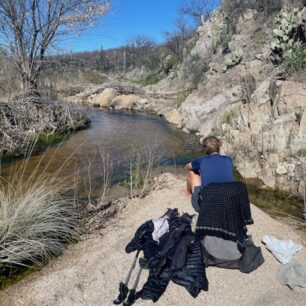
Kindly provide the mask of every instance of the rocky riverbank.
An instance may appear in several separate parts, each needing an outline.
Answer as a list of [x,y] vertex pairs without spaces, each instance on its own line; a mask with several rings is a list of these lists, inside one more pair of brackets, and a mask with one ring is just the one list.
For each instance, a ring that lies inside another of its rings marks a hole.
[[[35,272],[18,283],[0,293],[1,306],[15,305],[87,305],[111,305],[113,299],[118,295],[118,284],[125,277],[134,255],[127,255],[124,251],[124,247],[134,234],[138,226],[148,219],[159,217],[168,207],[172,208],[177,207],[179,211],[192,213],[190,199],[181,196],[180,191],[185,185],[184,179],[168,174],[164,174],[159,179],[159,186],[144,199],[135,198],[123,201],[119,206],[117,216],[111,219],[106,223],[104,219],[99,220],[96,216],[95,222],[102,224],[104,228],[86,237],[80,243],[70,246],[63,256],[53,261],[41,271]],[[202,292],[197,299],[193,299],[183,288],[171,283],[157,305],[188,305],[192,306],[201,305],[249,305],[304,305],[306,297],[305,289],[298,288],[293,290],[281,285],[274,277],[279,264],[271,253],[267,251],[260,241],[263,234],[271,234],[281,239],[292,239],[297,243],[304,245],[304,240],[294,229],[271,218],[256,207],[252,206],[252,212],[255,224],[249,227],[256,244],[261,245],[266,262],[257,270],[250,274],[243,274],[235,270],[220,269],[211,267],[206,270],[210,285],[208,292]],[[306,264],[305,244],[303,249],[294,257],[305,266]],[[138,304],[151,306],[151,302],[139,301]],[[141,287],[147,276],[146,270],[141,279]]]
[[[288,18],[273,16],[263,17],[262,13],[248,9],[236,21],[234,33],[226,35],[229,26],[227,18],[221,10],[217,12],[197,30],[197,42],[182,64],[157,84],[144,87],[122,83],[106,84],[90,87],[85,91],[66,99],[70,102],[84,102],[109,108],[154,112],[165,117],[166,120],[187,132],[195,132],[200,138],[212,134],[216,135],[224,140],[224,152],[233,156],[238,170],[245,178],[259,178],[269,187],[276,188],[296,194],[304,195],[306,183],[306,84],[302,72],[298,75],[290,74],[287,65],[276,65],[271,58],[272,50],[271,43],[275,38],[273,27],[277,18]],[[190,62],[194,67],[204,62],[208,63],[209,70],[205,74],[205,81],[195,86]],[[300,31],[306,38],[306,8],[299,10]],[[289,13],[280,16],[291,16],[293,8],[284,7]]]

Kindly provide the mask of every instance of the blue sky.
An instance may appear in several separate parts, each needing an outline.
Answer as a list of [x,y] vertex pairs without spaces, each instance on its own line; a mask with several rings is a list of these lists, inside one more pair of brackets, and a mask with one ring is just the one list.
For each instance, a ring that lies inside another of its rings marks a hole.
[[[73,38],[61,45],[61,48],[74,51],[74,52],[100,49],[102,47],[106,49],[118,47],[124,45],[130,36],[139,35],[145,35],[151,37],[157,42],[162,42],[164,38],[164,31],[172,31],[174,22],[178,15],[177,11],[183,0],[111,0],[111,11],[103,18],[99,21],[96,27],[87,29],[81,36]],[[221,0],[211,0],[212,6],[217,5]]]

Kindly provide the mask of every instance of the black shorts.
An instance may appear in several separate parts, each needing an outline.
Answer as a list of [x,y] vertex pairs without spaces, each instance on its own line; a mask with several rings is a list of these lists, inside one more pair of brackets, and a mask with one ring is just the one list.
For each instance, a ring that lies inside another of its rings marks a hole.
[[201,188],[201,186],[196,186],[194,189],[194,191],[192,195],[191,200],[192,205],[195,210],[195,211],[199,212],[200,208],[199,203]]

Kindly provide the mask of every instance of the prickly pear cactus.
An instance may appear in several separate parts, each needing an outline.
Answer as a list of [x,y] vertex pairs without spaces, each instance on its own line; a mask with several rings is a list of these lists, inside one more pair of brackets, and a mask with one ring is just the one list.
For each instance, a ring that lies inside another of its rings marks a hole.
[[274,40],[271,45],[272,54],[271,55],[271,61],[277,64],[281,63],[284,57],[290,53],[295,46],[302,43],[299,36],[297,35],[298,31],[302,29],[305,31],[306,11],[306,7],[302,10],[297,9],[293,9],[290,11],[282,11],[276,18],[275,22],[275,26],[273,30]]
[[242,49],[236,49],[234,52],[225,57],[225,59],[223,65],[223,71],[225,72],[230,68],[240,63],[242,59],[244,54]]

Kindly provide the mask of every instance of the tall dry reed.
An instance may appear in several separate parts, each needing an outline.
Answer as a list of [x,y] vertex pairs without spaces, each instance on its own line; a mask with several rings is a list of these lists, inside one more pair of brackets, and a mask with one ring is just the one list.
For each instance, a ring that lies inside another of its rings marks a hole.
[[[35,146],[34,142],[27,150],[28,156],[17,169],[11,166],[11,173],[7,178],[0,177],[0,270],[13,266],[29,266],[33,264],[40,264],[62,253],[66,244],[77,236],[77,229],[78,217],[74,205],[74,200],[73,196],[67,196],[67,186],[63,183],[63,179],[59,175],[64,167],[69,163],[74,152],[72,153],[56,172],[51,175],[47,175],[47,171],[48,167],[55,156],[58,149],[55,150],[53,156],[45,163],[45,153],[42,155],[30,176],[25,177],[25,173],[28,161]],[[38,170],[44,162],[43,171]]]

